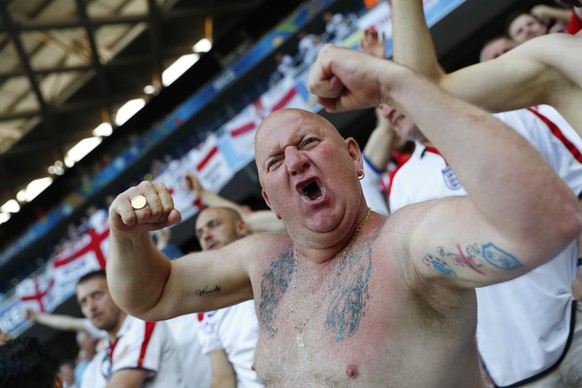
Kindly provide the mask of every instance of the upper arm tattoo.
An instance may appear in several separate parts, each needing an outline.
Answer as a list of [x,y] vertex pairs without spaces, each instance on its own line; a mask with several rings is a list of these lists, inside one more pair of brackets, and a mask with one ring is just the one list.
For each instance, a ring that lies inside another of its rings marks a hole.
[[466,246],[464,252],[460,244],[457,244],[457,252],[447,252],[442,246],[437,248],[437,256],[430,254],[426,254],[422,261],[426,265],[434,271],[441,274],[452,277],[457,277],[457,272],[452,268],[455,266],[469,269],[481,275],[485,275],[484,270],[487,263],[501,270],[512,270],[523,266],[516,257],[498,247],[492,243],[487,243],[480,246],[477,243]]
[[499,248],[491,243],[483,245],[483,257],[491,264],[498,268],[506,270],[510,270],[522,267],[522,264],[515,257]]
[[206,284],[205,288],[196,290],[195,293],[196,296],[205,296],[211,294],[219,293],[221,291],[221,287],[219,285],[215,285],[214,288],[210,288],[210,286]]

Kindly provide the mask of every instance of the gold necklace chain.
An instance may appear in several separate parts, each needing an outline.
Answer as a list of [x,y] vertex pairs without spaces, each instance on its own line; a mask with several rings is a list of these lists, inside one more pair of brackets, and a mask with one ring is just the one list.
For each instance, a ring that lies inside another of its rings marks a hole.
[[291,297],[291,305],[290,310],[292,323],[297,333],[296,339],[298,346],[303,347],[305,346],[304,340],[302,334],[307,324],[317,309],[322,305],[323,301],[329,293],[332,287],[335,283],[340,273],[347,254],[354,242],[360,230],[367,222],[371,213],[371,208],[369,208],[365,218],[357,227],[353,235],[343,250],[341,258],[337,261],[336,268],[331,279],[317,302],[301,324],[297,324],[294,318],[296,311],[295,305],[296,297],[298,262],[297,250],[294,248],[294,278]]

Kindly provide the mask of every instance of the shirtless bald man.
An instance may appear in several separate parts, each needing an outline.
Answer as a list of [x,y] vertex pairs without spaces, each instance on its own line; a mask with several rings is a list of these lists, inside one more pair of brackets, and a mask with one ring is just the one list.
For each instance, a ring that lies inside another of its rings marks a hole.
[[[517,277],[543,263],[578,236],[582,222],[574,194],[524,140],[486,112],[453,97],[405,67],[351,50],[325,45],[311,71],[308,86],[328,112],[365,108],[389,102],[411,118],[444,154],[470,196],[431,201],[407,207],[387,218],[368,210],[358,178],[362,173],[362,157],[355,139],[344,139],[330,122],[315,113],[289,108],[271,113],[260,126],[255,137],[256,161],[264,198],[272,210],[286,225],[287,233],[255,234],[215,251],[194,253],[173,261],[166,260],[152,245],[148,232],[181,221],[166,187],[146,181],[121,193],[112,204],[109,213],[111,240],[108,268],[109,283],[116,302],[132,314],[151,320],[223,307],[254,298],[261,332],[255,355],[256,372],[266,386],[295,386],[483,387],[475,340],[476,305],[474,288]],[[130,201],[143,194],[148,205],[134,208]],[[501,167],[509,164],[518,168],[510,175]],[[495,151],[496,159],[487,158]]]

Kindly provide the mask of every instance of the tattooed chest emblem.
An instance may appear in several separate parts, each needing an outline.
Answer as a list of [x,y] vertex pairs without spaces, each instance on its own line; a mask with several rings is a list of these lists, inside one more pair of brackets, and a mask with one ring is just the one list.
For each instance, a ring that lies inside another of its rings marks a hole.
[[259,320],[262,329],[271,337],[278,331],[274,323],[277,317],[277,311],[280,301],[288,288],[293,271],[293,258],[291,252],[286,252],[272,262],[270,270],[264,273],[261,282],[261,300],[259,306]]
[[[365,307],[370,297],[369,290],[369,285],[372,272],[371,242],[362,247],[346,255],[347,260],[341,264],[340,269],[342,281],[325,300],[321,309],[325,311],[324,327],[334,335],[336,342],[342,342],[348,337],[354,336],[358,329],[365,314]],[[262,331],[269,337],[275,336],[278,332],[277,313],[282,299],[289,289],[290,282],[293,275],[293,262],[291,253],[286,252],[272,262],[269,270],[263,274],[261,282],[261,300],[259,304],[259,319]],[[304,290],[300,286],[299,291]]]

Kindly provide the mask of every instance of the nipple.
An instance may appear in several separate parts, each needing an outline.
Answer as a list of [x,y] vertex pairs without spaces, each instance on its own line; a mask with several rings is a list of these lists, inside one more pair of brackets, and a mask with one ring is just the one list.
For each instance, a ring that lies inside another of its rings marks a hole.
[[254,363],[252,363],[251,368],[252,371],[256,371],[256,368]]
[[357,378],[358,374],[358,370],[357,366],[353,364],[349,364],[346,371],[348,377],[352,379],[353,379]]

